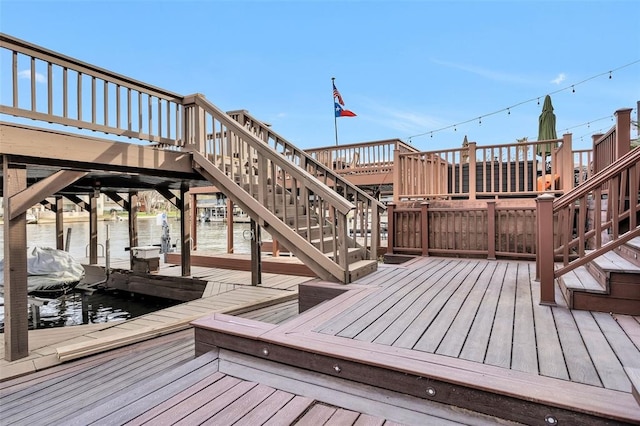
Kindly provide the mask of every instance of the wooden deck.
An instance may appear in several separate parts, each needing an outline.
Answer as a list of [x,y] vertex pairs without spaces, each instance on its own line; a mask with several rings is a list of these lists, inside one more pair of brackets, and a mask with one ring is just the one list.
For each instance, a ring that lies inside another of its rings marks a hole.
[[[245,314],[262,321],[280,322],[297,313],[298,284],[308,281],[311,278],[278,274],[263,274],[263,283],[258,286],[251,286],[251,273],[243,271],[232,271],[200,267],[194,269],[193,273],[207,280],[207,285],[201,298],[125,321],[36,330],[29,331],[29,357],[10,362],[0,358],[0,381],[54,366],[67,361],[110,350],[184,329],[190,328],[190,322],[198,318],[218,312],[224,312],[235,315]],[[180,272],[180,268],[162,265],[160,273],[167,276]],[[111,267],[126,267],[126,260],[116,260],[111,263]],[[4,339],[0,343],[0,356],[4,357]]]
[[370,388],[338,379],[309,374],[302,370],[290,368],[289,372],[297,375],[296,380],[283,381],[278,374],[281,366],[223,351],[213,351],[194,358],[193,329],[183,331],[72,362],[36,373],[0,383],[0,401],[3,424],[32,424],[45,423],[62,425],[111,424],[141,425],[146,424],[275,425],[309,425],[322,424],[368,426],[393,426],[402,424],[435,424],[442,425],[465,424],[492,425],[494,419],[450,408],[443,409],[407,396],[391,392],[371,392]]
[[362,279],[347,292],[279,326],[260,327],[254,322],[239,323],[221,314],[196,321],[196,349],[216,346],[289,365],[304,365],[311,370],[360,382],[525,423],[539,422],[550,416],[562,423],[598,424],[603,421],[640,422],[640,408],[631,394],[631,384],[624,370],[640,367],[640,317],[566,309],[559,291],[556,307],[540,306],[534,263],[440,258],[430,257],[402,265],[381,267],[378,272]]

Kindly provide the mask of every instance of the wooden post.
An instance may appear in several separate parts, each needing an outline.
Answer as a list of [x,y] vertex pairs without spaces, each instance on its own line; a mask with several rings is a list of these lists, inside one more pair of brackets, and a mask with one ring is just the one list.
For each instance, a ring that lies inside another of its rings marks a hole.
[[630,151],[630,138],[631,116],[631,108],[617,110],[615,113],[616,119],[616,123],[615,158],[611,161],[616,161],[626,154]]
[[89,264],[98,264],[98,232],[97,209],[97,201],[100,194],[99,190],[95,190],[89,197],[89,227],[90,231],[89,248]]
[[197,214],[197,194],[189,192],[189,198],[190,196],[191,213],[190,222],[191,226],[192,246],[192,250],[197,250],[197,225],[198,221]]
[[496,238],[496,201],[492,200],[487,202],[487,260],[496,260],[496,246],[495,242]]
[[261,247],[260,227],[256,221],[252,218],[250,221],[251,231],[251,273],[252,285],[256,286],[262,283],[261,276]]
[[[468,144],[469,156],[468,161],[469,181],[469,200],[475,200],[477,191],[476,189],[477,183],[477,179],[476,146],[476,142],[469,142]],[[459,165],[462,167],[462,164]]]
[[421,202],[421,233],[422,257],[429,257],[429,229],[428,212],[429,202]]
[[234,246],[233,229],[234,225],[233,216],[233,211],[234,205],[232,200],[227,197],[226,217],[227,225],[227,253],[232,254],[234,251]]
[[14,361],[28,356],[28,315],[27,292],[27,258],[26,213],[22,213],[15,218],[11,219],[10,205],[12,196],[27,188],[27,175],[25,167],[9,164],[10,157],[4,154],[2,164],[3,169],[4,219],[4,300],[5,309],[4,359],[8,361]]
[[64,250],[65,245],[64,236],[63,206],[63,200],[61,196],[55,196],[55,216],[56,238],[56,248],[59,250]]
[[554,271],[554,251],[553,202],[555,197],[551,194],[542,194],[537,199],[537,213],[538,221],[537,233],[538,239],[537,256],[537,262],[539,265],[540,289],[540,305],[555,306]]
[[[397,147],[394,151],[393,170],[393,201],[398,202],[400,193],[405,191],[405,188],[402,188],[400,183],[401,181],[401,174],[400,153]],[[389,224],[392,222],[389,220]]]
[[[563,135],[562,151],[562,155],[561,159],[562,163],[560,166],[561,170],[559,174],[561,182],[560,183],[560,189],[565,193],[573,189],[575,177],[572,143],[572,134],[568,133]],[[554,178],[554,185],[555,183],[555,176]]]
[[395,218],[394,214],[395,204],[394,202],[389,202],[387,206],[388,221],[387,226],[388,230],[387,241],[387,254],[394,254],[394,228]]
[[191,274],[191,263],[190,259],[191,251],[191,234],[190,219],[191,207],[190,198],[188,195],[189,187],[183,183],[180,189],[180,214],[181,236],[181,272],[183,277],[190,276]]
[[128,218],[129,236],[129,246],[134,247],[138,246],[138,236],[137,217],[139,209],[139,197],[137,191],[129,192]]

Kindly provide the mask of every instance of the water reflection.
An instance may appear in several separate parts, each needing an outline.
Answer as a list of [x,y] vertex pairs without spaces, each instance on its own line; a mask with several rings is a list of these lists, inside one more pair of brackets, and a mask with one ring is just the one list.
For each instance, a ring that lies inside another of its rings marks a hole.
[[[75,292],[50,300],[40,308],[40,320],[36,327],[56,327],[77,325],[85,323],[95,323],[121,321],[177,304],[176,302],[145,296],[127,294],[97,292],[91,295]],[[123,221],[102,221],[98,223],[98,257],[104,257],[107,229],[109,234],[110,255],[112,259],[129,259],[129,241],[127,220]],[[198,249],[198,253],[227,253],[227,225],[222,222],[198,222],[196,226]],[[69,237],[69,253],[79,261],[89,256],[89,222],[75,222],[64,225],[65,243]],[[50,223],[27,224],[27,247],[55,247],[55,223]],[[138,219],[138,240],[140,246],[160,244],[163,230],[161,222],[157,222],[155,218]],[[249,223],[234,223],[234,253],[250,253],[250,242],[246,237],[250,228]],[[176,245],[180,240],[179,221],[171,218],[169,224],[171,243]],[[4,229],[0,225],[0,258],[4,258]],[[4,308],[0,302],[0,333],[4,327]],[[83,296],[85,309],[83,314]]]
[[[111,258],[129,259],[129,252],[125,249],[129,247],[128,222],[124,221],[102,221],[98,223],[98,256],[103,258],[108,226]],[[196,226],[198,251],[220,253],[226,253],[226,239],[227,227],[225,222],[198,222]],[[89,222],[76,222],[64,225],[64,232],[65,244],[70,231],[69,244],[69,252],[75,259],[83,259],[89,256]],[[55,247],[55,223],[27,224],[27,239],[29,247],[39,246]],[[162,224],[157,222],[155,218],[146,218],[137,220],[138,232],[138,242],[139,246],[154,245],[160,245],[162,236]],[[251,226],[247,223],[234,223],[234,252],[239,253],[250,253],[250,241],[244,238]],[[169,219],[171,243],[176,246],[175,250],[179,252],[180,230],[179,220]],[[4,258],[4,244],[0,244],[0,258]],[[4,241],[3,228],[0,226],[0,241]]]

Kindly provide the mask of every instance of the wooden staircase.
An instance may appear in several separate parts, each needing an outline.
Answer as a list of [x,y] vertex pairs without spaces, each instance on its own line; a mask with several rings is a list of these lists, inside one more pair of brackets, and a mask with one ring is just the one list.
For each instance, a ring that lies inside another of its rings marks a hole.
[[[243,125],[215,107],[200,95],[193,95],[184,101],[186,130],[182,149],[191,153],[193,168],[228,197],[246,213],[265,231],[280,242],[320,278],[324,280],[348,283],[377,270],[377,237],[379,233],[379,214],[384,206],[291,144],[278,137],[276,146],[269,143],[274,134],[259,128]],[[371,231],[371,241],[362,245],[350,236],[350,230],[355,236],[360,229],[355,226],[367,226]],[[371,218],[356,224],[354,218]]]
[[558,278],[558,282],[569,308],[640,316],[640,237],[636,237],[617,248],[600,256],[583,266],[577,268]]

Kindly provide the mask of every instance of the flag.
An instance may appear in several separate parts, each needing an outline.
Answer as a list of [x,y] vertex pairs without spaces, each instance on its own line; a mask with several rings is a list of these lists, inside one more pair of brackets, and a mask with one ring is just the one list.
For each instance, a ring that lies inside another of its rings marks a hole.
[[337,88],[336,87],[334,82],[333,85],[333,95],[334,99],[337,98],[339,104],[344,106],[344,103],[342,98]]
[[349,110],[344,109],[340,106],[338,102],[335,102],[335,117],[354,117],[357,115],[356,114]]

